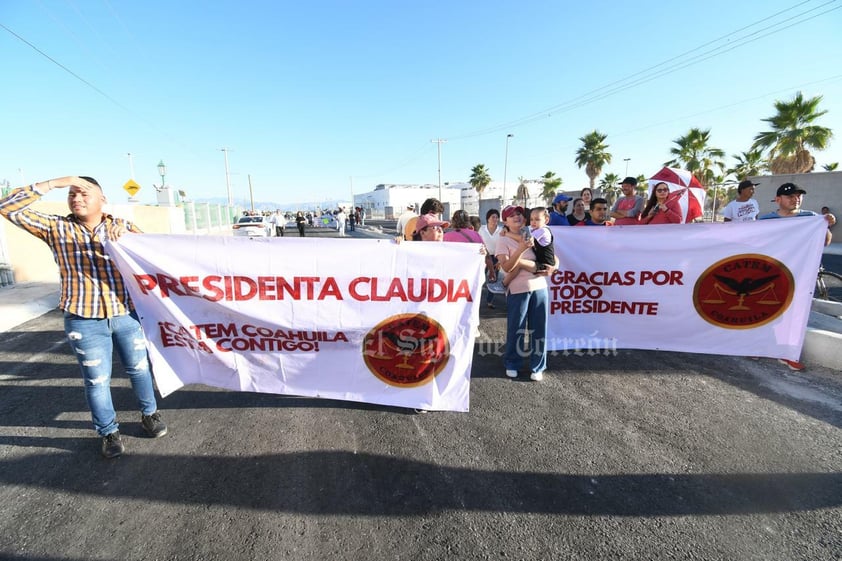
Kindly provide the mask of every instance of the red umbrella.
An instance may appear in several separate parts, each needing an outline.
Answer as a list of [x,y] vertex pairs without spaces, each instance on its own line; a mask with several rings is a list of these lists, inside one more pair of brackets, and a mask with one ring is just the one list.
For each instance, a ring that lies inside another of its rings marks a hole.
[[670,200],[677,200],[681,209],[682,217],[682,223],[691,222],[697,218],[702,217],[706,195],[706,191],[696,177],[687,170],[665,167],[648,180],[648,195],[650,195],[655,185],[662,182],[667,184],[670,190]]

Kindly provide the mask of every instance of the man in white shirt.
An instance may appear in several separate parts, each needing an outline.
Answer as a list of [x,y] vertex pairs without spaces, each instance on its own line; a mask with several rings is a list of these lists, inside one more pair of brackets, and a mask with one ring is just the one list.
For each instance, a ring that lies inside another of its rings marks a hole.
[[739,183],[737,190],[737,198],[726,205],[722,213],[725,222],[747,222],[755,220],[759,212],[759,205],[756,200],[752,198],[755,192],[755,186],[760,185],[749,180],[744,180]]
[[403,236],[407,239],[411,239],[411,231],[407,231],[407,226],[409,225],[413,218],[417,218],[418,215],[415,211],[415,204],[408,204],[405,212],[401,214],[398,218],[396,226],[396,231],[398,236]]
[[345,237],[346,215],[343,207],[340,207],[339,211],[336,215],[337,227],[338,232],[340,237]]

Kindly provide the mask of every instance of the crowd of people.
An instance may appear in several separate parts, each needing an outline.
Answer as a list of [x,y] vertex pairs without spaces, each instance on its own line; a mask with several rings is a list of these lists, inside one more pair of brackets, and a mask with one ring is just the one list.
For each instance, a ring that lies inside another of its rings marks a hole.
[[[486,225],[474,226],[478,236],[471,230],[471,218],[462,210],[454,212],[451,223],[441,220],[442,204],[434,199],[428,199],[422,207],[420,216],[416,215],[412,205],[399,217],[397,230],[399,239],[482,243],[486,250],[486,306],[493,309],[496,290],[492,290],[502,275],[507,309],[507,337],[503,359],[506,377],[517,378],[526,356],[531,380],[540,381],[546,368],[546,348],[545,343],[548,315],[548,277],[560,264],[553,251],[553,233],[547,226],[589,226],[679,224],[684,222],[679,202],[665,182],[658,182],[652,188],[648,199],[636,194],[637,179],[626,176],[621,185],[622,194],[610,208],[607,199],[593,196],[591,189],[585,187],[577,198],[561,193],[554,196],[550,210],[543,207],[528,209],[515,205],[506,206],[501,212],[494,208],[486,212]],[[724,222],[738,222],[817,215],[813,212],[800,209],[806,191],[793,183],[784,183],[777,189],[775,200],[779,210],[759,216],[759,204],[753,199],[756,183],[746,180],[739,183],[736,198],[723,209]],[[821,211],[828,223],[825,244],[830,244],[832,237],[830,229],[837,221],[826,206]],[[779,359],[792,370],[804,370],[804,365],[797,361]],[[526,332],[531,334],[527,341],[523,336]],[[568,205],[572,201],[572,212],[568,212]]]
[[[113,349],[119,353],[138,402],[142,427],[153,438],[164,436],[168,430],[157,408],[149,360],[143,344],[144,334],[122,277],[104,250],[104,243],[130,233],[141,233],[135,224],[103,212],[106,198],[99,184],[93,178],[70,176],[40,182],[14,190],[0,201],[0,215],[48,244],[60,269],[60,307],[64,312],[64,332],[79,364],[94,428],[102,439],[101,454],[111,459],[125,452],[110,392]],[[451,221],[442,220],[443,204],[434,197],[425,201],[417,215],[411,206],[397,220],[397,240],[476,243],[484,256],[488,284],[496,283],[504,276],[507,318],[507,329],[503,365],[506,377],[516,378],[526,362],[531,380],[541,381],[547,366],[546,338],[549,306],[548,279],[561,263],[555,253],[551,225],[600,226],[615,224],[680,224],[681,215],[665,183],[656,183],[648,200],[634,193],[637,181],[630,176],[623,181],[622,194],[610,210],[607,200],[594,196],[590,189],[583,189],[577,199],[561,193],[553,198],[551,210],[543,207],[528,209],[515,205],[487,211],[485,224],[461,210],[454,212]],[[800,208],[806,191],[793,183],[784,183],[776,191],[777,211],[758,216],[760,208],[752,197],[756,184],[745,180],[738,185],[738,197],[722,211],[727,223],[816,215]],[[30,207],[52,189],[68,189],[69,216],[44,214]],[[351,230],[364,222],[364,210],[357,208],[347,213],[341,208],[335,214],[340,235],[344,235],[346,219]],[[283,237],[288,217],[278,210],[269,217],[277,235]],[[299,211],[293,219],[301,237],[314,219]],[[826,206],[821,211],[828,223],[826,245],[831,241],[835,217]],[[485,304],[493,309],[495,295],[489,289]],[[804,369],[799,362],[781,360],[794,370]],[[567,205],[573,201],[572,213],[567,214]]]

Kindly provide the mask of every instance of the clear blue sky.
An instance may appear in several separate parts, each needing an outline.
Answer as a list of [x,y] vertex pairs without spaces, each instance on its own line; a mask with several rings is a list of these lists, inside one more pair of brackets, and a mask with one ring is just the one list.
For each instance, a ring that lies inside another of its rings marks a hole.
[[816,155],[819,164],[842,160],[842,0],[687,1],[665,4],[661,1],[468,1],[134,2],[111,0],[2,0],[0,23],[27,42],[0,27],[1,108],[0,177],[16,184],[71,174],[96,176],[113,202],[126,201],[121,187],[130,177],[130,152],[141,201],[153,202],[159,159],[168,165],[167,182],[196,198],[226,196],[223,147],[228,147],[234,197],[247,199],[250,174],[257,200],[279,202],[316,201],[368,191],[378,183],[438,183],[435,138],[442,138],[442,175],[445,182],[467,181],[474,164],[485,163],[495,180],[502,180],[507,136],[510,132],[507,179],[536,178],[550,169],[562,177],[565,190],[585,187],[588,178],[573,162],[579,138],[595,128],[606,134],[614,162],[603,170],[625,175],[627,157],[629,175],[652,175],[668,158],[672,141],[694,127],[711,128],[712,144],[730,155],[749,149],[754,136],[767,126],[760,120],[774,114],[773,101],[792,98],[799,89],[807,96],[824,95],[821,107],[830,112],[818,122],[837,133],[829,149]]

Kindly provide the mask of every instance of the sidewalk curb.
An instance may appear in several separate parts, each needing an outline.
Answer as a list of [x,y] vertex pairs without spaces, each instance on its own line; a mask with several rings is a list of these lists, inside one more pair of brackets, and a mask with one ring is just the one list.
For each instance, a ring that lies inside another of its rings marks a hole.
[[57,308],[59,301],[59,283],[44,283],[34,282],[32,283],[20,283],[1,289],[13,295],[12,302],[4,301],[2,307],[3,312],[0,316],[0,333],[8,331],[21,324],[45,314]]

